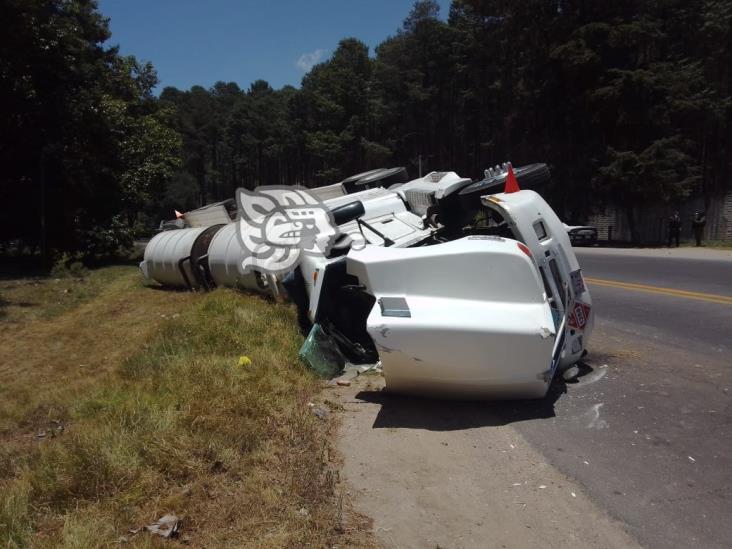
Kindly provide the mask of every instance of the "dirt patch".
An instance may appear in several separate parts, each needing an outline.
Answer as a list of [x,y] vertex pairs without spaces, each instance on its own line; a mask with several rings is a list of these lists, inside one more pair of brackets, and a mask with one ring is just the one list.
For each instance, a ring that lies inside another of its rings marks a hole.
[[[356,509],[372,517],[376,536],[387,547],[618,547],[638,546],[619,523],[613,521],[592,503],[577,484],[558,472],[509,425],[516,412],[502,414],[501,407],[515,409],[516,403],[489,405],[455,403],[387,396],[381,392],[383,377],[363,376],[347,387],[329,388],[344,408],[338,447],[343,456],[343,475]],[[541,413],[541,407],[534,407],[535,413]]]

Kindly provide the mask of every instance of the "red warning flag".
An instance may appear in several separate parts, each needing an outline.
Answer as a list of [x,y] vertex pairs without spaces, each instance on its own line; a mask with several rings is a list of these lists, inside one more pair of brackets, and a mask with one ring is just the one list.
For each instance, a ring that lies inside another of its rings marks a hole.
[[509,163],[507,174],[506,182],[504,192],[506,194],[512,193],[520,191],[519,185],[514,173],[511,165]]

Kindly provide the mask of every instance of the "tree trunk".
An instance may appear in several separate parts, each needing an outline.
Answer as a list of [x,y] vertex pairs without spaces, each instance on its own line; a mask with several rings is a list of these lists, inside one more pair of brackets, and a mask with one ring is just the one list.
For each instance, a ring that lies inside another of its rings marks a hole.
[[626,215],[628,222],[631,238],[632,243],[636,245],[640,244],[640,235],[638,231],[637,225],[636,212],[634,206],[628,206],[626,209]]

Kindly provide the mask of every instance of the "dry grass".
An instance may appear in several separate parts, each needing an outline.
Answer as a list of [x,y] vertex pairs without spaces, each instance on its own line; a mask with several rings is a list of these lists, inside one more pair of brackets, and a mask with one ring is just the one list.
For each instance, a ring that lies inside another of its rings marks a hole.
[[52,318],[72,309],[98,295],[109,282],[116,279],[127,267],[113,267],[95,271],[89,276],[82,278],[65,277],[61,278],[33,277],[0,279],[0,321],[3,325],[24,323],[33,320]]
[[[143,532],[130,537],[127,530],[149,524],[168,511],[184,518],[183,532],[192,546],[290,547],[371,545],[362,523],[352,518],[353,527],[342,529],[337,473],[332,466],[329,438],[330,421],[316,419],[307,404],[318,391],[318,383],[299,363],[296,356],[301,340],[291,308],[222,289],[206,295],[172,292],[143,287],[135,268],[111,268],[93,272],[86,281],[4,281],[0,286],[4,300],[0,339],[0,547],[107,547],[125,535],[132,546],[156,546],[162,543]],[[238,366],[241,354],[252,358],[250,366]]]
[[[703,240],[703,246],[709,248],[724,250],[732,250],[732,241],[728,240]],[[695,241],[684,241],[680,243],[682,247],[695,247]]]

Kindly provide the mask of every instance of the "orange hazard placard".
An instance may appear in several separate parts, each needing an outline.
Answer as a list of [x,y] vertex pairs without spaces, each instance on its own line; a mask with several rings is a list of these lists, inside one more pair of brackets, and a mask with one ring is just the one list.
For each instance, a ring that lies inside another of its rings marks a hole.
[[571,327],[578,329],[584,329],[584,328],[588,321],[591,307],[581,302],[575,302],[572,310],[570,313],[568,322]]

